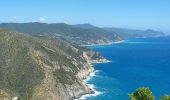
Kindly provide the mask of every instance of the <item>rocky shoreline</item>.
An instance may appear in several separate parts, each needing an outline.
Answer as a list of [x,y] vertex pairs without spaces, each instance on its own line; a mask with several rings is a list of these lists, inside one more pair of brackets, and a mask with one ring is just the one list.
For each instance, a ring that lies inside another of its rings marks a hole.
[[[83,58],[85,58],[87,62],[87,66],[89,66],[84,69],[79,71],[80,72],[76,75],[79,77],[83,80],[82,83],[86,85],[87,87],[88,85],[89,90],[81,94],[75,98],[73,99],[76,100],[81,100],[89,96],[95,96],[95,92],[97,92],[92,86],[91,88],[87,82],[87,81],[91,79],[94,75],[90,75],[93,74],[95,74],[95,70],[96,71],[93,67],[93,64],[98,63],[107,63],[111,62],[111,61],[104,58],[98,53],[90,51],[91,52],[83,52]],[[120,43],[124,42],[124,40],[122,40],[120,41],[112,42],[104,44],[87,45],[80,45],[83,46],[95,46],[108,45]],[[95,58],[93,57],[94,55],[98,57]]]
[[91,74],[95,74],[96,70],[93,68],[92,64],[99,63],[106,63],[110,62],[110,61],[104,58],[97,60],[88,60],[89,69],[85,71],[85,69],[82,73],[80,70],[80,73],[78,75],[79,77],[80,75],[83,80],[83,84],[84,82],[88,87],[89,88],[91,89],[87,92],[78,96],[79,97],[74,98],[74,100],[81,100],[89,96],[93,96],[98,95],[96,93],[97,91],[92,87],[89,86],[91,85],[86,82],[91,79],[94,75]]
[[82,56],[86,61],[86,63],[84,63],[82,68],[79,71],[76,76],[77,76],[77,77],[80,81],[79,83],[81,84],[79,88],[77,88],[77,91],[70,91],[69,93],[73,94],[72,96],[74,100],[81,100],[82,97],[90,95],[94,95],[95,93],[95,92],[94,88],[90,87],[88,83],[86,81],[91,78],[92,78],[91,75],[95,73],[95,69],[93,68],[92,64],[97,63],[106,63],[110,62],[110,61],[101,56],[100,53],[91,51],[86,51],[88,52],[83,52]]

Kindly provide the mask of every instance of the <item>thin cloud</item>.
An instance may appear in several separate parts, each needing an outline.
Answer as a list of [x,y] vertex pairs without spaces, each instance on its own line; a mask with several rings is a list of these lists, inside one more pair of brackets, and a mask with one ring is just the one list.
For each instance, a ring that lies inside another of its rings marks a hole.
[[42,21],[40,22],[47,20],[45,18],[41,17],[40,16],[39,21]]
[[17,17],[15,16],[8,22],[13,23],[17,23]]

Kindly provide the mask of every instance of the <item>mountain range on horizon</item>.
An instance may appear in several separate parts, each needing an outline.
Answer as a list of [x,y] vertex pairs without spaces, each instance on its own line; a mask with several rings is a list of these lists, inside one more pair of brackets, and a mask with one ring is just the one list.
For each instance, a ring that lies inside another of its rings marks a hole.
[[80,28],[87,29],[94,29],[99,28],[97,29],[101,28],[99,29],[104,29],[104,30],[117,33],[121,38],[125,39],[129,38],[142,37],[152,37],[161,36],[165,35],[165,33],[160,31],[158,31],[151,29],[144,30],[134,29],[123,28],[111,27],[99,27],[86,23],[84,24],[76,24],[75,26]]
[[53,38],[62,38],[69,42],[73,43],[74,44],[82,45],[99,44],[105,44],[113,42],[122,40],[123,39],[141,37],[148,37],[163,36],[164,34],[165,33],[149,29],[147,30],[140,30],[132,29],[118,28],[104,27],[104,28],[91,25],[92,24],[81,24],[71,25],[63,23],[52,23],[52,24],[33,22],[35,23],[2,23],[0,24],[0,28],[8,29],[11,30],[25,33],[36,36],[45,36]]

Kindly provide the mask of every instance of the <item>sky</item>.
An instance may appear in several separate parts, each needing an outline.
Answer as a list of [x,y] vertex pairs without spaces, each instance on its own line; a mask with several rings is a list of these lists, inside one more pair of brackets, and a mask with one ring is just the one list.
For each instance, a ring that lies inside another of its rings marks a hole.
[[142,29],[154,29],[170,33],[170,0],[1,0],[0,5],[0,23],[7,22],[17,22],[21,23],[26,22],[35,22],[58,23],[77,24],[88,23],[102,27],[119,27],[123,28]]

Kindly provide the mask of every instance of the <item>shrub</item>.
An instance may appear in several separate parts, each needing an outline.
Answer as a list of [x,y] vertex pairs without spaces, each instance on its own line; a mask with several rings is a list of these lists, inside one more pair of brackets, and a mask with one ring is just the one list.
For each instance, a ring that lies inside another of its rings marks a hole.
[[140,88],[139,88],[134,92],[128,95],[130,100],[154,100],[154,96],[153,96],[151,91],[147,88],[143,87],[142,87]]
[[160,99],[161,100],[170,100],[170,96],[168,95],[163,95],[165,96],[161,96]]

